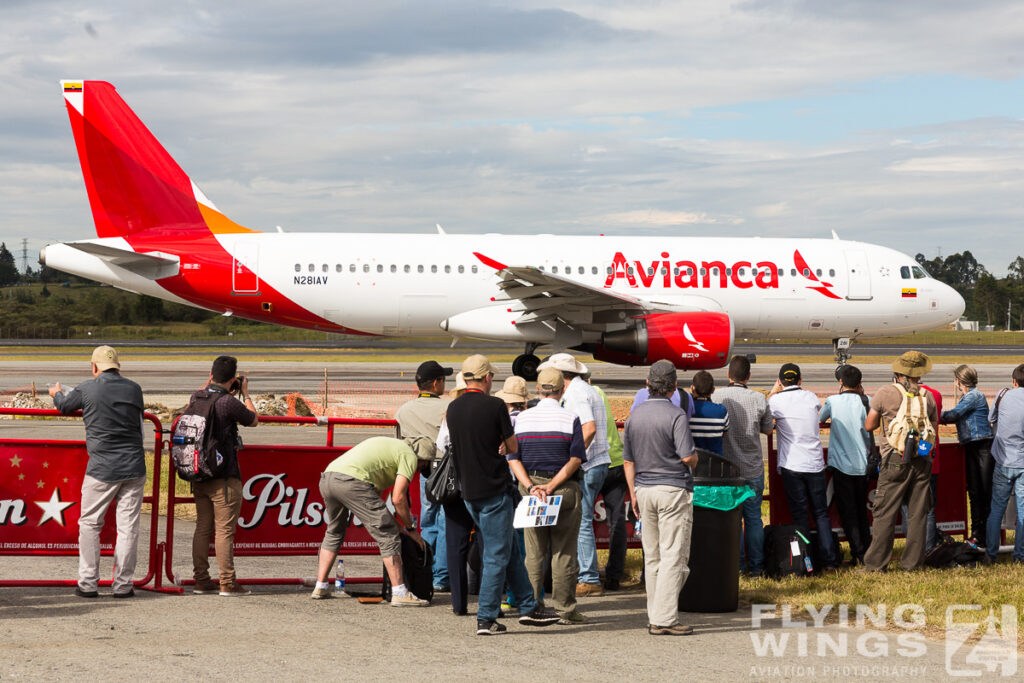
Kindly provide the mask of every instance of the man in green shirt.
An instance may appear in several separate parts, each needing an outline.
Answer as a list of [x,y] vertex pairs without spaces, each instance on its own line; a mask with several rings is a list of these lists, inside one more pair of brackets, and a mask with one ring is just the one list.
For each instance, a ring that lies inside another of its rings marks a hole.
[[[628,488],[623,469],[623,446],[611,406],[606,394],[599,386],[591,384],[601,397],[604,403],[607,416],[607,435],[611,462],[601,492],[605,507],[606,521],[609,531],[609,554],[605,572],[605,589],[609,591],[618,591],[624,571],[627,546],[628,542],[626,524],[626,495]],[[590,383],[590,377],[585,374],[584,379]]]
[[[313,599],[331,598],[328,576],[354,513],[380,547],[381,555],[392,584],[392,606],[425,606],[429,604],[407,590],[403,576],[399,522],[407,534],[423,548],[424,542],[417,531],[408,500],[408,489],[418,467],[417,454],[402,440],[386,437],[373,437],[362,442],[330,463],[322,474],[319,487],[325,503],[325,519],[328,527],[319,552],[317,584],[312,594]],[[393,486],[391,498],[396,511],[392,515],[381,498],[382,493]]]

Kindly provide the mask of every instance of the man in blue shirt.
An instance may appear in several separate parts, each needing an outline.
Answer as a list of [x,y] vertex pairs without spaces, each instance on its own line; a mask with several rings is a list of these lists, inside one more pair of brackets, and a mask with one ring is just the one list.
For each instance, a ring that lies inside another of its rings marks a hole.
[[992,500],[986,528],[987,556],[990,561],[995,561],[999,546],[1001,522],[1011,494],[1016,496],[1016,519],[1013,558],[1016,563],[1024,563],[1024,426],[1024,363],[1016,367],[1012,374],[1013,389],[999,396],[992,414],[995,427],[992,455],[995,460],[992,488]]
[[827,398],[819,414],[819,422],[831,421],[827,463],[832,479],[835,502],[851,553],[851,562],[863,564],[863,557],[870,541],[870,526],[867,513],[868,480],[867,471],[867,456],[873,444],[870,436],[864,427],[869,405],[862,386],[862,373],[857,367],[847,365],[842,368],[840,375],[840,393]]
[[690,428],[696,446],[715,453],[721,456],[723,452],[723,435],[729,428],[729,420],[728,411],[724,405],[712,401],[711,396],[715,389],[713,376],[708,372],[703,370],[695,374],[692,381],[691,392],[693,399],[693,414],[690,420]]

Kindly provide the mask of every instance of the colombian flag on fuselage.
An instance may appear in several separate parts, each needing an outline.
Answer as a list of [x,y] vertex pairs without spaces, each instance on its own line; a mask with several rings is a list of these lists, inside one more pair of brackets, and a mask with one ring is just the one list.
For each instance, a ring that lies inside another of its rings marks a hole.
[[914,288],[903,288],[901,298],[917,298],[917,290]]

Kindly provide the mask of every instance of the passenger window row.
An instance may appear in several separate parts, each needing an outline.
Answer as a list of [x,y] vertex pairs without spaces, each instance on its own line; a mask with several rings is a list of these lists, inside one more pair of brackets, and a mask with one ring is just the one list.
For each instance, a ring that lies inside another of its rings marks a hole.
[[[399,265],[393,264],[386,267],[382,264],[362,264],[361,268],[356,264],[349,264],[347,270],[351,273],[361,272],[366,273],[382,273],[386,270],[391,273],[399,273]],[[466,272],[467,267],[463,265],[453,266],[443,265],[443,272],[448,274],[455,272],[462,274]],[[417,273],[424,273],[428,267],[430,273],[439,273],[439,266],[435,265],[426,266],[422,265],[415,266]],[[309,263],[306,268],[309,273],[317,273],[317,264]],[[325,263],[320,265],[320,272],[327,273],[331,270],[329,264]],[[340,273],[345,272],[344,264],[335,264],[335,272]],[[403,273],[411,273],[413,267],[408,264],[401,266]],[[478,273],[478,265],[470,265],[468,269],[470,273]],[[302,272],[303,268],[302,264],[296,263],[294,267],[296,273]]]

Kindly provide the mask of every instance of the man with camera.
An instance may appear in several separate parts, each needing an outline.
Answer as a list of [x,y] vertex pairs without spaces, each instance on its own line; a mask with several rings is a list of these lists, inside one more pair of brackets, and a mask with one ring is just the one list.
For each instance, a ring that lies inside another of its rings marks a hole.
[[[193,399],[211,394],[217,395],[213,410],[212,437],[225,460],[219,477],[192,483],[197,517],[192,550],[195,582],[193,594],[218,594],[226,597],[245,596],[252,592],[237,583],[233,559],[233,541],[242,502],[242,483],[237,457],[239,445],[238,424],[255,428],[258,423],[258,416],[249,395],[247,377],[237,374],[237,359],[230,356],[221,356],[214,360],[207,385],[193,395]],[[215,550],[219,568],[219,582],[212,580],[209,573],[209,548],[211,535],[215,537]]]

